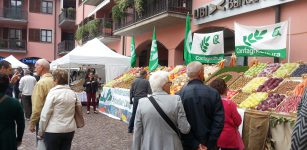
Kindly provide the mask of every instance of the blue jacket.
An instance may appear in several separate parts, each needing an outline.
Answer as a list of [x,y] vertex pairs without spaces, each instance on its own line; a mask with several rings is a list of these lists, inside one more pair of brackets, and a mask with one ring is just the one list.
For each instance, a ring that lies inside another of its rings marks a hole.
[[182,142],[184,149],[196,150],[199,144],[203,144],[207,146],[208,150],[212,149],[216,147],[217,141],[222,130],[224,125],[224,111],[223,106],[220,95],[215,89],[213,89],[206,85],[204,85],[202,81],[198,80],[192,80],[181,90],[180,94],[186,114],[188,121],[191,125],[191,129],[190,133],[182,136]]

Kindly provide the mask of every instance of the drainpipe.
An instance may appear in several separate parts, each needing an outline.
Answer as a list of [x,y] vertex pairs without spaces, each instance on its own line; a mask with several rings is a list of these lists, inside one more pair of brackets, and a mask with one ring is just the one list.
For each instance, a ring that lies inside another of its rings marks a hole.
[[55,2],[55,10],[54,15],[55,13],[54,18],[54,61],[56,58],[56,53],[57,49],[56,42],[56,35],[57,35],[56,33],[57,29],[56,31],[57,23],[57,16],[56,18],[57,14],[57,10],[56,12],[57,8],[56,5],[57,7],[57,1],[53,1]]
[[[275,8],[275,23],[279,23],[281,20],[281,5],[277,5]],[[274,63],[279,63],[280,61],[281,60],[277,57],[274,57]]]

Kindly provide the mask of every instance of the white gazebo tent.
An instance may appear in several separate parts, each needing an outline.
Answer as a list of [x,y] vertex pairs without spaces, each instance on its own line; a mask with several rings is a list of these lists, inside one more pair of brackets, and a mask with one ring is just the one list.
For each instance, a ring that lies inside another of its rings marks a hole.
[[5,60],[11,63],[12,68],[16,68],[21,67],[24,69],[28,68],[29,67],[25,64],[21,62],[12,55],[9,56],[2,60]]
[[122,74],[124,72],[128,70],[130,66],[130,57],[124,56],[113,51],[101,42],[96,38],[92,40],[87,42],[86,44],[81,47],[77,47],[73,50],[61,58],[56,60],[51,63],[51,66],[57,66],[57,68],[76,68],[84,66],[89,66],[97,68],[101,67],[101,68],[105,67],[105,81],[107,82]]

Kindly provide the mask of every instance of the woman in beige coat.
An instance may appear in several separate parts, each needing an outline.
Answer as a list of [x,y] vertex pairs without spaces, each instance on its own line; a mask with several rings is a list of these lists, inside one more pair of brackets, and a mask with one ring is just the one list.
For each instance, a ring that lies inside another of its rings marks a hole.
[[81,105],[81,103],[76,97],[75,93],[70,88],[67,84],[68,84],[68,75],[67,71],[63,70],[56,70],[53,72],[53,76],[56,86],[50,90],[48,94],[44,105],[41,113],[39,125],[39,136],[42,136],[47,150],[69,150],[71,147],[71,143],[74,136],[74,132],[76,129],[76,123],[74,118],[75,110],[75,105]]
[[[132,149],[135,150],[183,150],[180,138],[177,134],[167,123],[160,115],[152,104],[147,97],[140,99],[136,114],[134,125],[134,129]],[[153,94],[152,94],[157,103],[174,124],[176,125],[180,132],[185,134],[190,131],[190,126],[187,120],[186,116],[180,97],[176,95],[169,95],[169,90],[171,83],[168,79],[168,73],[163,71],[159,71],[152,74],[149,80]]]

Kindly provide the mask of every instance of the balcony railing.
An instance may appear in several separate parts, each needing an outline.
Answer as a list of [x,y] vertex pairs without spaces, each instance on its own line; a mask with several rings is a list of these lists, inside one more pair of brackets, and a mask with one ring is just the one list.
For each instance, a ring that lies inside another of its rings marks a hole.
[[18,7],[14,8],[0,8],[0,18],[4,18],[18,20],[27,20],[27,11],[22,10],[22,8],[17,8]]
[[[113,34],[113,23],[112,19],[106,18],[105,18],[98,19],[99,22],[96,29],[95,30],[97,31],[91,34],[87,33],[82,39],[82,43],[84,43],[90,40],[95,38],[96,37],[118,37],[114,35]],[[85,25],[92,23],[92,21],[96,21],[98,20],[93,20],[89,22]]]
[[72,8],[66,8],[65,10],[64,8],[59,16],[59,22],[60,24],[64,22],[66,20],[70,20],[75,21],[76,19],[76,10]]
[[75,48],[75,41],[73,40],[65,40],[61,42],[58,44],[58,54],[69,52]]
[[26,42],[25,40],[21,40],[9,39],[0,39],[0,50],[3,51],[3,50],[6,51],[24,52],[26,52],[27,49]]
[[172,12],[173,13],[186,15],[189,11],[191,15],[192,9],[192,0],[159,0],[155,1],[146,1],[146,3],[143,7],[143,11],[139,14],[134,10],[136,9],[131,9],[131,8],[126,11],[125,15],[121,20],[115,21],[115,30],[122,28],[135,23],[143,20],[148,19],[157,15],[168,12]]

